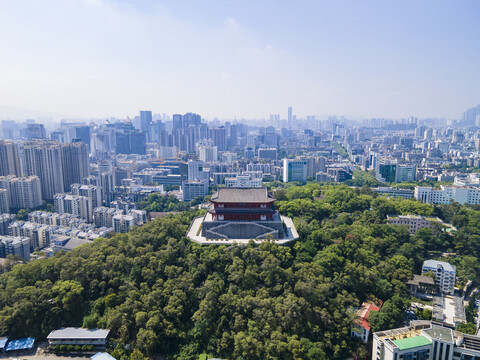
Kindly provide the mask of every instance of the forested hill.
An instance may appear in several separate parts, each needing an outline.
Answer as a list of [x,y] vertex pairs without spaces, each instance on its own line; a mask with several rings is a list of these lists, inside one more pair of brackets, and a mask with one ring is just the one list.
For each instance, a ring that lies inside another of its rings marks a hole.
[[[344,186],[321,187],[315,184],[281,190],[276,194],[279,211],[294,218],[301,239],[287,248],[266,242],[258,246],[203,246],[187,241],[185,234],[195,212],[187,212],[151,222],[126,234],[119,234],[47,260],[40,260],[17,266],[0,277],[0,335],[44,337],[53,329],[63,326],[78,326],[110,328],[117,347],[110,352],[119,360],[138,359],[164,353],[168,359],[197,359],[202,352],[229,359],[342,359],[361,348],[359,343],[349,338],[354,308],[367,299],[384,301],[381,312],[371,315],[371,324],[375,330],[401,325],[403,311],[410,302],[404,282],[420,269],[422,261],[443,251],[457,252],[458,256],[448,260],[457,266],[461,283],[476,278],[479,267],[480,243],[480,212],[457,205],[435,207],[409,200],[390,200],[375,197],[368,189],[354,190]],[[425,229],[411,237],[405,228],[385,225],[385,215],[392,213],[437,215],[460,228],[453,236]]]

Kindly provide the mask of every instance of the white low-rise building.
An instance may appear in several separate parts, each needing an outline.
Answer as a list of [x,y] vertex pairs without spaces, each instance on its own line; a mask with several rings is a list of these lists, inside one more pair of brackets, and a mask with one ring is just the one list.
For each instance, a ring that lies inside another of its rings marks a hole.
[[49,346],[60,345],[92,345],[98,348],[105,348],[107,340],[110,330],[102,329],[92,329],[69,327],[61,328],[57,330],[52,331],[47,337],[48,342]]
[[262,187],[262,179],[260,178],[253,178],[252,176],[243,174],[244,175],[238,175],[235,177],[226,178],[225,183],[226,187],[235,188],[258,188]]
[[480,204],[480,188],[474,187],[443,186],[443,184],[440,189],[435,189],[431,187],[415,187],[414,198],[425,203],[438,204],[449,204],[452,200],[461,204]]

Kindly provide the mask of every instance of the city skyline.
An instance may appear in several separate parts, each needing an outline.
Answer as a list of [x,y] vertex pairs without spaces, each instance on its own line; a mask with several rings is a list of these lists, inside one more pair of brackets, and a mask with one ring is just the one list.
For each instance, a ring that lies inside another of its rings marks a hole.
[[4,2],[0,3],[0,38],[3,44],[0,77],[0,116],[8,118],[6,109],[21,108],[76,118],[133,117],[143,108],[170,114],[194,111],[208,118],[261,118],[277,112],[285,119],[289,105],[298,116],[317,115],[342,115],[353,117],[403,118],[407,116],[460,118],[463,111],[479,103],[480,75],[474,61],[479,58],[477,42],[480,30],[474,23],[480,4],[474,1],[450,2],[349,2],[252,2],[232,3],[213,1],[199,3],[191,1],[178,2],[83,0],[58,3],[51,1],[38,2],[32,1]]

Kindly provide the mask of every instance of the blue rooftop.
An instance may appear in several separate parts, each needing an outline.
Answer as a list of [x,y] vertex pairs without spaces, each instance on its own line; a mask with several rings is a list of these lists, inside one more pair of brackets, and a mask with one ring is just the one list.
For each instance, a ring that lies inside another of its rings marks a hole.
[[21,350],[32,349],[34,346],[35,339],[33,338],[22,338],[24,339],[19,339],[8,342],[7,347],[6,345],[5,351],[12,351]]
[[5,348],[6,344],[8,340],[8,337],[0,337],[0,350]]

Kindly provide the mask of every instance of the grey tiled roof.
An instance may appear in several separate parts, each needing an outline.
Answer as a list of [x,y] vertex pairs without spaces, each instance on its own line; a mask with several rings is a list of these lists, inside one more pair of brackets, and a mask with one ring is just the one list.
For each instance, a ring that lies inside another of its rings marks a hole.
[[213,201],[223,203],[265,203],[272,202],[275,200],[268,196],[268,192],[266,188],[220,188],[217,193],[214,194],[211,199]]

